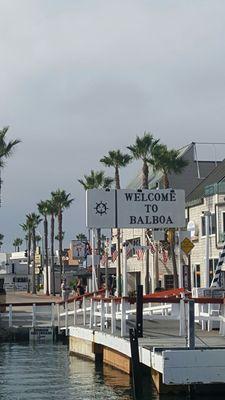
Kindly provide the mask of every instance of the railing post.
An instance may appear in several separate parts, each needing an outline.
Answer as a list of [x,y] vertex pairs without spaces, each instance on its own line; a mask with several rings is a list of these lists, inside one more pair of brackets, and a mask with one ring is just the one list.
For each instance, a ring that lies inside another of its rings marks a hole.
[[32,327],[35,327],[36,325],[36,304],[33,304],[32,309]]
[[138,335],[136,329],[132,328],[129,330],[130,338],[131,359],[132,365],[132,366],[133,388],[135,399],[140,398],[142,398],[143,393],[142,392],[142,378],[139,357],[139,356]]
[[55,307],[53,302],[51,305],[51,326],[53,327],[55,323]]
[[9,327],[12,327],[13,314],[12,313],[12,304],[10,304],[9,307]]
[[98,311],[98,301],[94,301],[94,325],[96,328],[97,324],[97,318],[96,311]]
[[186,332],[185,331],[185,321],[186,317],[185,306],[185,302],[184,298],[181,298],[180,301],[180,318],[179,323],[180,321],[179,330],[179,336],[185,336]]
[[94,302],[92,298],[91,297],[90,304],[90,317],[89,326],[91,330],[93,326],[94,314]]
[[121,300],[121,337],[127,336],[126,335],[126,306],[126,300],[127,299],[123,298]]
[[68,335],[68,303],[66,300],[65,305],[65,333],[67,337]]
[[102,331],[104,330],[105,316],[105,305],[102,299],[101,299],[100,303],[101,309],[100,325],[100,330]]
[[114,335],[116,331],[116,304],[114,299],[112,299],[111,302],[111,334]]
[[85,327],[86,323],[86,298],[87,297],[83,296],[83,324]]
[[58,330],[60,330],[60,305],[58,302],[57,306],[57,310],[58,324]]
[[220,323],[219,334],[224,336],[225,334],[225,305],[223,304],[221,304],[221,310]]
[[137,285],[137,289],[136,308],[136,328],[137,336],[139,337],[143,337],[143,285]]
[[74,326],[76,326],[76,300],[74,300]]
[[195,349],[195,325],[194,327],[195,321],[195,317],[194,308],[195,304],[194,300],[189,300],[188,305],[188,346],[191,350]]

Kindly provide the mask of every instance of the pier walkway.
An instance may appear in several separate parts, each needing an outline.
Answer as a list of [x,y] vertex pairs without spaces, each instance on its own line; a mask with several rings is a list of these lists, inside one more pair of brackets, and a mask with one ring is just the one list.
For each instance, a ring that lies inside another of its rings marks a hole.
[[[143,296],[143,335],[138,342],[140,363],[150,368],[152,377],[159,392],[163,392],[164,386],[173,388],[177,385],[185,386],[193,384],[225,384],[225,300],[221,298],[198,298],[192,299],[181,290],[170,293],[163,293]],[[23,326],[35,328],[39,326],[58,327],[58,331],[69,337],[69,352],[93,359],[101,357],[102,361],[126,372],[131,374],[131,354],[129,334],[129,329],[137,326],[137,306],[135,298],[116,297],[106,298],[103,292],[97,295],[87,294],[81,297],[72,297],[65,303],[59,299],[51,298],[47,302],[45,297],[40,300],[34,298],[32,304],[28,301],[13,303],[7,303],[6,311],[0,314],[0,326],[18,328]],[[195,345],[191,347],[188,314],[190,300],[195,300]]]

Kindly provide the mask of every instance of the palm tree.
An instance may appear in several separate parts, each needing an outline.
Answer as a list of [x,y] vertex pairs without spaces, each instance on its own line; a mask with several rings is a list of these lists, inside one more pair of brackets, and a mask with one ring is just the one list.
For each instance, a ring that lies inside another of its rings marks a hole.
[[63,271],[63,275],[66,272],[63,270],[62,255],[62,244],[63,240],[62,231],[62,221],[63,211],[68,208],[69,208],[74,199],[70,199],[70,193],[66,194],[65,190],[60,190],[59,188],[56,192],[51,192],[52,198],[55,203],[57,209],[58,221],[58,226],[59,246],[59,258],[61,274]]
[[82,242],[87,242],[87,238],[85,234],[81,233],[80,233],[76,235],[76,239]]
[[4,235],[2,234],[0,234],[0,250],[1,252],[1,248],[3,244]]
[[[188,164],[188,161],[179,156],[179,150],[172,149],[168,150],[167,146],[163,144],[157,144],[154,148],[152,154],[152,160],[150,160],[151,165],[152,163],[154,171],[161,171],[163,174],[163,184],[165,189],[169,189],[169,179],[168,175],[173,172],[176,174],[180,174],[183,170]],[[169,229],[169,242],[173,266],[174,286],[176,289],[178,286],[178,276],[176,260],[175,253],[175,229]]]
[[[142,189],[148,189],[148,183],[149,169],[148,164],[151,160],[152,156],[152,151],[159,141],[155,139],[151,133],[145,132],[143,137],[136,136],[136,144],[126,147],[131,151],[133,158],[138,160],[142,160],[143,163],[142,168]],[[145,284],[145,288],[147,295],[150,291],[149,278],[149,249],[146,252],[146,271]],[[148,248],[149,243],[148,236],[148,229],[146,232],[146,243]]]
[[105,189],[111,187],[112,183],[114,180],[113,178],[105,176],[105,172],[103,171],[97,171],[91,170],[91,171],[90,175],[84,175],[84,179],[78,179],[78,182],[83,186],[85,190],[92,189]]
[[52,293],[55,297],[55,277],[54,258],[54,249],[55,231],[55,216],[59,215],[58,214],[58,210],[57,205],[52,197],[51,200],[48,200],[48,205],[49,213],[51,216],[51,232],[50,236],[51,246],[51,269],[52,287]]
[[31,221],[27,216],[26,218],[26,222],[20,225],[25,233],[26,232],[27,232],[25,236],[25,237],[27,241],[27,248],[28,246],[27,253],[27,265],[28,281],[28,285],[27,289],[28,293],[30,292],[30,288],[29,279],[30,273],[31,255],[31,248],[32,230],[32,225]]
[[[1,172],[1,168],[4,167],[5,163],[5,159],[9,158],[12,155],[14,148],[20,141],[19,139],[16,139],[6,142],[6,135],[8,131],[9,127],[4,127],[4,128],[0,130],[0,170]],[[2,185],[1,175],[0,177],[0,197],[1,195],[1,183]],[[1,197],[0,199],[0,206],[1,204]]]
[[[106,176],[104,171],[97,171],[91,170],[91,171],[90,175],[84,175],[84,179],[78,179],[78,182],[83,186],[85,190],[94,189],[105,189],[111,187],[112,184],[114,180],[113,178]],[[101,229],[97,228],[97,247],[98,255],[100,255],[101,243],[100,237],[101,235]],[[97,277],[98,287],[100,287],[100,265],[99,263],[97,270]]]
[[32,281],[32,293],[34,294],[36,293],[35,274],[35,263],[36,245],[36,229],[39,224],[42,221],[41,216],[35,213],[31,213],[26,215],[27,221],[31,228],[31,232],[33,245],[33,262]]
[[[115,175],[115,187],[116,189],[120,189],[120,180],[119,169],[123,167],[125,167],[131,162],[132,158],[133,157],[127,154],[123,154],[120,150],[115,150],[117,151],[109,151],[107,156],[106,156],[99,160],[106,166],[109,167],[114,167]],[[117,238],[118,260],[118,270],[117,275],[118,283],[117,281],[118,291],[118,296],[121,296],[122,292],[121,283],[121,268],[120,237],[120,229],[117,229]]]
[[17,238],[13,241],[13,245],[15,249],[15,253],[16,251],[19,252],[20,250],[20,246],[22,245],[23,241],[21,238]]
[[150,133],[144,132],[144,136],[142,137],[137,136],[135,144],[127,147],[131,152],[133,159],[139,160],[141,159],[143,163],[142,170],[142,188],[144,189],[148,189],[148,179],[149,169],[148,164],[150,161],[152,157],[152,152],[154,148],[159,141],[159,140],[154,139],[153,135]]
[[49,280],[48,263],[49,265],[48,256],[48,222],[47,217],[49,214],[49,205],[48,201],[41,201],[37,204],[39,213],[44,217],[43,221],[44,229],[44,234],[45,252],[45,258],[46,276],[46,295],[49,295]]
[[42,239],[42,237],[41,236],[37,234],[36,237],[36,246],[38,246]]
[[[62,240],[64,240],[65,235],[65,231],[62,231]],[[58,233],[55,237],[55,240],[59,241],[60,239],[59,240],[59,235]]]

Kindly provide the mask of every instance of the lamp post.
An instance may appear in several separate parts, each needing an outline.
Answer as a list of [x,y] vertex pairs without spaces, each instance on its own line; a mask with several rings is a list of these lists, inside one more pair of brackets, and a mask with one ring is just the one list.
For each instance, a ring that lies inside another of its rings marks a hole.
[[209,211],[205,211],[203,212],[205,219],[205,287],[208,288],[209,286],[209,232],[210,222],[211,212]]

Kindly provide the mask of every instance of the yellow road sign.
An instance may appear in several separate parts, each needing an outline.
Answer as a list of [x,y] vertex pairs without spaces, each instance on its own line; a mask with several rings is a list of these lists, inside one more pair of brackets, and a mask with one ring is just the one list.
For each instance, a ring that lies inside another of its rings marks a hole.
[[186,237],[186,239],[185,237],[181,243],[181,248],[185,253],[187,255],[189,254],[192,249],[193,249],[194,245],[189,238]]

